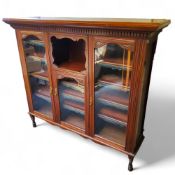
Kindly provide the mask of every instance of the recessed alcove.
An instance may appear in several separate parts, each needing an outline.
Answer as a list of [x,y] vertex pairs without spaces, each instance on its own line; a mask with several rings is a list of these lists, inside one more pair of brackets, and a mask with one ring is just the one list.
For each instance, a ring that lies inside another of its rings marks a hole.
[[50,39],[52,46],[52,50],[53,64],[59,67],[59,68],[63,68],[80,72],[85,70],[85,64],[86,60],[85,51],[85,40],[82,39],[76,40],[75,41],[69,38],[60,38],[62,39],[57,38],[54,36],[53,35]]

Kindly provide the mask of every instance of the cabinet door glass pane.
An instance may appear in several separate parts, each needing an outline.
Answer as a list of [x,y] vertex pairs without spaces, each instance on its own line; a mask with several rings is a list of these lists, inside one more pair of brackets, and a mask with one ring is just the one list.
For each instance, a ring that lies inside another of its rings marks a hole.
[[25,35],[25,34],[22,36],[23,40],[23,46],[26,62],[27,69],[28,73],[31,90],[32,97],[33,107],[34,110],[46,115],[49,117],[52,117],[52,110],[50,92],[49,77],[48,79],[47,63],[45,53],[45,47],[44,42],[40,37],[32,35]]
[[94,78],[95,82],[95,134],[103,138],[119,144],[123,146],[125,145],[126,131],[128,115],[128,109],[130,86],[130,80],[132,68],[132,62],[133,52],[127,48],[117,44],[109,43],[95,49],[95,73]]
[[71,78],[65,78],[58,81],[59,98],[60,104],[60,120],[75,126],[84,130],[85,128],[84,116],[85,116],[84,97],[84,85],[79,82],[78,82]]

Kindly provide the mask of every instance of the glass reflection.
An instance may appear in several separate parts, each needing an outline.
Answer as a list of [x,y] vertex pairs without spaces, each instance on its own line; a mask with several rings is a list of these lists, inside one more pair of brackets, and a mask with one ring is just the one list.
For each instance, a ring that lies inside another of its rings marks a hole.
[[130,93],[130,82],[132,67],[132,62],[133,52],[122,46],[117,44],[110,43],[100,46],[102,47],[95,48],[95,78],[94,76],[95,84],[95,134],[101,137],[124,146],[126,137],[126,129],[128,117],[129,91]]
[[58,83],[59,91],[60,111],[61,115],[61,120],[65,122],[75,126],[84,130],[85,128],[84,115],[85,117],[84,98],[84,85],[79,83],[81,83],[82,82],[78,82],[73,79],[69,78],[65,78],[61,80],[60,79]]
[[50,92],[50,87],[48,77],[47,69],[47,65],[45,53],[45,46],[43,40],[42,41],[39,37],[32,35],[25,35],[25,34],[22,36],[23,40],[23,46],[26,62],[27,69],[28,73],[31,90],[32,96],[33,108],[34,110],[43,114],[50,118],[52,118],[52,110]]

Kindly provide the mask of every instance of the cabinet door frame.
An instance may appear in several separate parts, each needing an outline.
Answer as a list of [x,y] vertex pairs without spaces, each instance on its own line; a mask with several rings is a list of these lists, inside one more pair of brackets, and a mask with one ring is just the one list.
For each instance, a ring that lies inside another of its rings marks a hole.
[[[124,46],[125,48],[129,48],[130,49],[134,52],[133,57],[133,62],[135,59],[135,41],[134,39],[118,38],[109,37],[101,36],[90,36],[89,39],[89,68],[90,76],[89,74],[90,81],[89,79],[90,85],[90,99],[91,103],[90,112],[90,136],[100,140],[111,146],[121,150],[125,150],[125,149],[127,142],[129,122],[129,119],[128,121],[126,129],[126,139],[125,146],[118,144],[106,139],[100,138],[98,138],[95,134],[95,117],[94,113],[95,101],[94,82],[94,72],[95,74],[94,66],[95,58],[94,49],[97,48],[97,44],[99,48],[100,47],[108,43],[112,43]],[[130,116],[131,118],[133,114],[129,114],[131,112],[129,108],[130,108],[130,95],[129,96],[128,114],[128,120]],[[132,79],[134,70],[132,68],[131,79]],[[134,90],[130,88],[130,93]],[[99,45],[98,43],[99,41]]]
[[[54,99],[56,111],[56,115],[57,117],[56,122],[67,127],[80,133],[84,133],[88,135],[89,133],[89,99],[88,93],[89,95],[88,89],[87,76],[73,71],[62,69],[58,69],[60,70],[55,70],[51,71],[53,72],[54,81],[53,79],[54,85],[54,89],[58,92],[54,95]],[[66,122],[61,122],[60,115],[61,115],[60,110],[59,94],[58,89],[59,88],[58,85],[59,80],[63,79],[64,78],[71,78],[75,80],[76,81],[78,80],[83,82],[85,90],[84,88],[84,92],[85,91],[84,95],[85,101],[84,105],[85,113],[85,121],[84,119],[85,130],[82,129],[77,127],[70,124],[66,124]]]
[[[29,113],[30,113],[37,116],[38,117],[45,119],[49,121],[54,121],[55,117],[55,113],[54,102],[52,92],[52,80],[50,66],[50,62],[48,52],[48,46],[45,33],[43,32],[28,31],[22,30],[16,30],[16,35],[18,46],[19,53],[23,76],[26,92],[27,99],[29,108]],[[36,36],[44,41],[45,47],[45,51],[47,64],[48,70],[48,79],[50,87],[50,94],[52,110],[52,118],[51,118],[46,115],[35,110],[34,111],[32,99],[32,95],[29,78],[28,75],[26,60],[24,50],[23,48],[22,35],[32,35]]]
[[147,54],[150,52],[147,52],[149,43],[148,40],[144,39],[135,39],[135,49],[133,61],[133,71],[131,79],[131,84],[130,99],[129,103],[130,107],[129,106],[128,123],[127,132],[126,145],[125,150],[130,153],[134,155],[138,150],[139,147],[143,140],[143,135],[139,135],[139,138],[137,138],[138,133],[137,132],[139,121],[142,116],[140,116],[140,108],[141,100],[143,100],[145,99],[142,99],[143,87],[146,84],[143,84],[145,67],[146,60],[149,58]]

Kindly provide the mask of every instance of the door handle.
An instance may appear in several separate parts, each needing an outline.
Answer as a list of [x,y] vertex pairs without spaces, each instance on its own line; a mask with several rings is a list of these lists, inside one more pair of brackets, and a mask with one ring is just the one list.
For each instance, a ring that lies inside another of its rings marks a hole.
[[56,87],[54,90],[54,96],[57,96],[58,92],[57,94],[58,90]]

